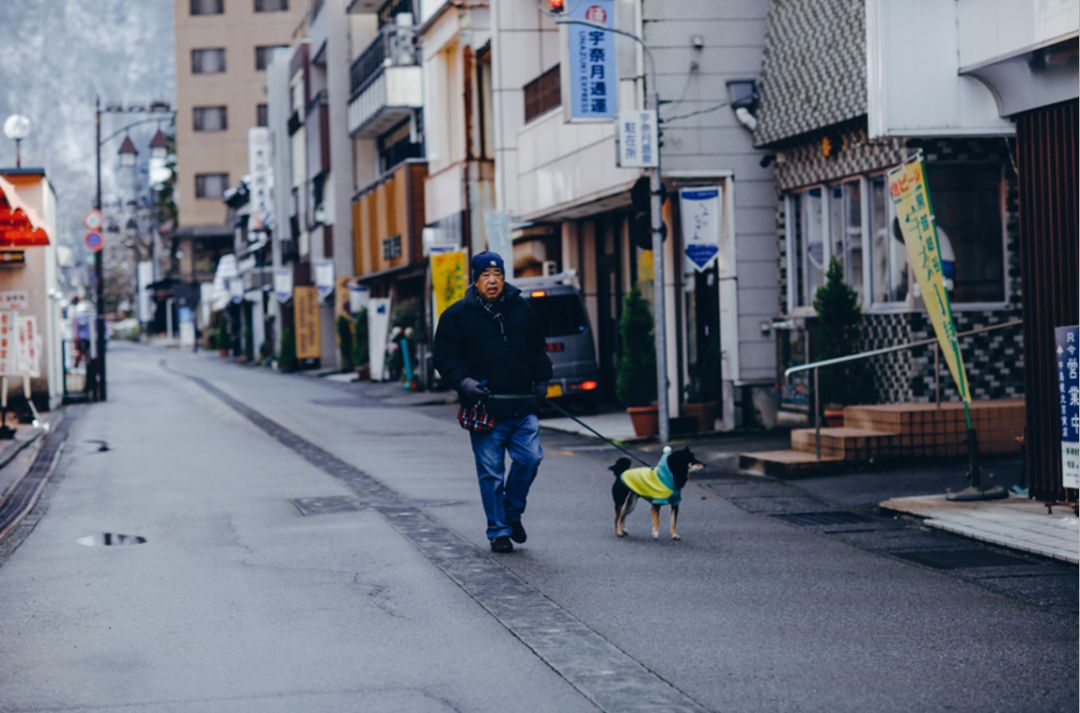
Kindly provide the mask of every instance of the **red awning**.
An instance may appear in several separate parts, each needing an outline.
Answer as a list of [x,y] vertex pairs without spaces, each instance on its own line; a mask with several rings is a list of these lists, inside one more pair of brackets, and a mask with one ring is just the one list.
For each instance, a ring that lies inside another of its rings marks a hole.
[[49,238],[44,227],[44,222],[32,207],[24,203],[18,195],[14,186],[4,178],[0,176],[0,248],[17,248],[50,245]]

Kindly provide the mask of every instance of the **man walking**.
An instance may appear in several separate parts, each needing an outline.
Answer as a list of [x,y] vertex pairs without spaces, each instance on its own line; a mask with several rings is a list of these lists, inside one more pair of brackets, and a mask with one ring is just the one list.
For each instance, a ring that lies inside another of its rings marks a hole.
[[[525,543],[527,535],[521,521],[529,491],[543,456],[537,416],[539,398],[544,397],[553,371],[545,350],[545,334],[538,318],[520,290],[504,282],[504,260],[495,252],[480,252],[471,259],[471,276],[474,282],[463,299],[450,306],[440,318],[434,342],[434,364],[444,379],[456,387],[465,408],[481,402],[496,425],[489,431],[471,430],[470,436],[487,524],[487,534],[493,552],[506,553],[514,551],[512,542]],[[512,462],[507,474],[505,460],[508,452]]]

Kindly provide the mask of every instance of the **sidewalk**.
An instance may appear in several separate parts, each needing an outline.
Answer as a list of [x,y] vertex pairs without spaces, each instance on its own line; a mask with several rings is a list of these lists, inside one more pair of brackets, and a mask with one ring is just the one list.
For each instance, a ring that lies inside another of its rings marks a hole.
[[1045,504],[1010,494],[1009,499],[1001,500],[962,502],[947,501],[945,494],[897,498],[884,501],[879,505],[885,509],[925,518],[922,524],[964,536],[1002,546],[1074,563],[1080,563],[1080,520],[1067,507],[1057,507],[1052,515],[1048,513]]

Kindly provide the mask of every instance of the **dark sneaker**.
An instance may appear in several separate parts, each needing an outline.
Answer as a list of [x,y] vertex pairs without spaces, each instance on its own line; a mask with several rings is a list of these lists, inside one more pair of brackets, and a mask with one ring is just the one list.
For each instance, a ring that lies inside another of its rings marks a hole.
[[520,522],[512,523],[512,533],[510,537],[513,541],[520,544],[526,542],[527,538],[527,534],[523,526]]
[[497,553],[511,553],[514,549],[509,537],[503,536],[491,540],[491,551]]

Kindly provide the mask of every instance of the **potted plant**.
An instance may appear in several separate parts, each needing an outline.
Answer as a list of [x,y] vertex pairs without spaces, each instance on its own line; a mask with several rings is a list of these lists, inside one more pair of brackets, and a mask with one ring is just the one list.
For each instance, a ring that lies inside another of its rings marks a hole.
[[621,347],[616,376],[616,395],[626,405],[637,436],[642,437],[655,435],[659,430],[657,407],[654,403],[657,395],[657,369],[652,315],[638,288],[634,287],[625,298],[623,313],[618,323]]
[[229,345],[230,339],[227,321],[224,317],[218,322],[217,333],[217,346],[220,357],[228,357],[229,353]]
[[717,340],[713,338],[706,341],[701,346],[697,362],[690,369],[690,381],[685,390],[686,401],[682,407],[682,414],[696,419],[696,432],[701,433],[710,432],[714,429],[717,405],[720,399],[722,387],[721,376],[721,353]]
[[370,379],[369,351],[367,314],[366,309],[360,309],[355,318],[354,327],[352,331],[353,337],[353,350],[354,365],[358,379],[365,380]]
[[[844,280],[843,266],[834,257],[830,261],[825,282],[815,293],[813,306],[818,315],[813,342],[815,362],[858,353],[862,348],[862,316],[857,294]],[[860,360],[823,368],[819,372],[819,398],[824,405],[823,413],[829,426],[843,426],[843,406],[867,401],[873,390],[873,384],[866,363]]]
[[278,364],[281,371],[286,372],[294,372],[298,367],[298,363],[296,355],[296,348],[294,332],[291,328],[285,327],[282,331],[280,352],[278,356]]
[[338,316],[337,321],[338,343],[341,361],[341,372],[347,372],[352,371],[354,363],[354,351],[353,320],[348,316],[343,314]]

